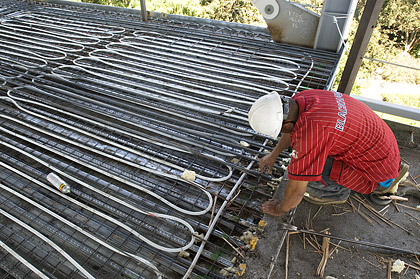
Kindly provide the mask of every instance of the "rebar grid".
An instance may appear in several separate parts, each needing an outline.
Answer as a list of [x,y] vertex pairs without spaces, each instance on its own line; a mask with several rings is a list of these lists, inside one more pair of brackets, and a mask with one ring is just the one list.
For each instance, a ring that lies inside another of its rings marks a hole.
[[[272,190],[266,183],[272,178],[256,171],[257,157],[272,149],[275,143],[253,132],[247,124],[247,111],[255,99],[274,90],[289,96],[305,88],[325,88],[336,66],[338,55],[273,43],[267,34],[211,24],[207,22],[157,19],[141,22],[137,16],[128,13],[68,6],[36,4],[30,5],[23,1],[7,0],[0,2],[0,217],[0,267],[5,275],[17,278],[120,278],[180,278],[184,276],[195,278],[219,278],[221,270],[234,265],[231,259],[242,256],[250,246],[241,237],[244,232],[254,230],[261,217],[260,203],[271,196]],[[47,180],[48,173],[55,173],[71,187],[70,193],[62,193]],[[284,160],[275,165],[275,172],[281,176],[289,154],[283,153]],[[187,171],[193,171],[193,181],[182,177]]]

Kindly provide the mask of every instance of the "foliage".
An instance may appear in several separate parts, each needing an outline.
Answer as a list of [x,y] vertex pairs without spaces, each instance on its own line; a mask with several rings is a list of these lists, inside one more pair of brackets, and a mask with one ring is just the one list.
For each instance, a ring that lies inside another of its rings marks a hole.
[[[410,56],[405,50],[405,44],[395,42],[389,38],[390,34],[389,28],[382,28],[382,24],[386,24],[388,15],[387,2],[394,1],[406,1],[404,0],[390,0],[385,2],[384,6],[377,24],[377,28],[374,29],[366,52],[365,57],[412,67],[416,68],[420,68],[420,59],[416,59],[416,56]],[[391,82],[408,83],[420,85],[420,71],[418,71],[367,59],[363,59],[352,93],[360,95],[368,85],[367,81],[375,77],[387,81]],[[358,4],[351,28],[348,41],[348,48],[350,49],[361,17],[366,0],[360,0]],[[345,54],[340,65],[340,72],[338,76],[340,76],[344,67],[344,63],[347,59],[348,54]],[[393,23],[393,20],[388,21]],[[418,22],[420,25],[420,18]]]
[[[163,13],[183,15],[199,17],[202,12],[202,8],[200,4],[199,0],[146,0],[146,6],[148,10],[155,11]],[[138,1],[140,0],[135,0]]]
[[84,2],[96,4],[107,5],[121,7],[131,7],[131,5],[130,5],[132,0],[83,0],[80,2]]
[[391,43],[392,43],[398,48],[402,49],[406,52],[410,52],[414,49],[418,49],[420,42],[420,1],[416,0],[386,0],[380,16],[377,22],[380,24],[382,32],[387,35]]
[[[401,67],[390,64],[384,64],[380,69],[380,74],[383,79],[386,80],[399,83],[410,83],[420,85],[420,71],[413,70],[405,67]],[[403,65],[414,68],[420,69],[420,59],[414,59],[406,52],[401,50],[396,52],[395,56],[390,59],[389,62]]]
[[252,3],[250,0],[202,0],[204,4],[203,9],[202,17],[207,18],[232,22],[260,25],[264,25],[264,20],[261,14]]

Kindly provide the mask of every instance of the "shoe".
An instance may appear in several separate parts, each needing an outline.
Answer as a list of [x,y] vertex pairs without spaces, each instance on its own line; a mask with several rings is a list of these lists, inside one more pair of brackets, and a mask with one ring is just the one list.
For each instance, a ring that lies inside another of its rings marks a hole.
[[320,205],[324,205],[341,204],[345,203],[350,195],[351,190],[342,186],[338,184],[332,185],[327,186],[317,180],[316,182],[309,182],[305,193],[303,199],[313,204]]
[[387,195],[388,196],[392,194],[386,194],[382,193],[382,194],[371,193],[367,195],[369,200],[373,203],[377,205],[382,205],[382,206],[390,204],[392,201],[392,199],[386,199]]
[[346,203],[349,196],[350,195],[344,196],[338,196],[332,197],[334,196],[321,198],[313,196],[312,196],[306,192],[304,195],[303,199],[308,202],[317,205],[333,205],[342,204]]
[[399,184],[406,179],[409,174],[408,169],[409,171],[409,165],[403,162],[402,161],[400,171],[398,177],[394,179],[394,180],[390,185],[389,187],[383,187],[378,185],[377,189],[376,189],[371,193],[374,194],[379,195],[390,194],[394,194],[397,192]]

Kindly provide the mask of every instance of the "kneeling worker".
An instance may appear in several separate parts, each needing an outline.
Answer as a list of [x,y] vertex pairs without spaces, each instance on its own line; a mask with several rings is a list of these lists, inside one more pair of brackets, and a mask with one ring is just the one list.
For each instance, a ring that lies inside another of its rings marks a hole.
[[250,126],[258,132],[275,138],[282,132],[278,143],[272,152],[259,160],[259,167],[262,172],[267,168],[270,174],[277,158],[282,151],[290,146],[293,150],[288,168],[288,181],[283,200],[269,200],[262,205],[263,212],[276,216],[280,216],[298,205],[303,198],[308,201],[315,204],[336,204],[345,203],[350,194],[351,190],[364,194],[375,193],[395,193],[399,184],[408,174],[408,165],[401,163],[399,149],[394,134],[384,121],[367,106],[361,102],[347,95],[337,92],[321,90],[305,90],[282,102],[280,96],[275,92],[264,96],[255,101],[248,114]]

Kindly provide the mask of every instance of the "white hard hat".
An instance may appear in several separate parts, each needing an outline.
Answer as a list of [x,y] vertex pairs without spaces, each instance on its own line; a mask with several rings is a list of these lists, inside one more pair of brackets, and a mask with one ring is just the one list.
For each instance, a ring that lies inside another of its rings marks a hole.
[[269,94],[263,96],[256,100],[249,110],[248,115],[248,120],[251,127],[256,131],[262,134],[267,135],[274,139],[278,136],[280,132],[282,127],[283,117],[283,107],[281,99],[277,92],[274,91]]

